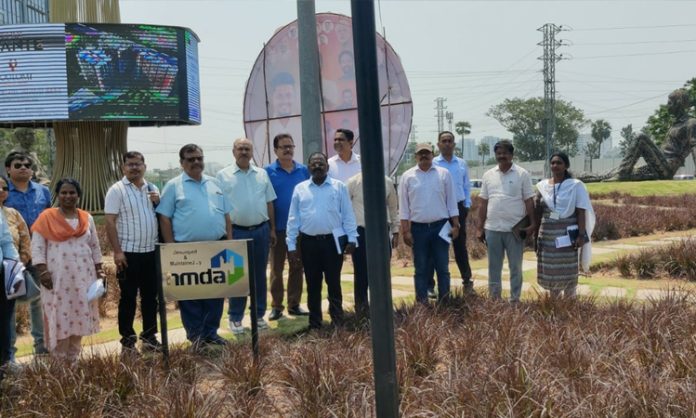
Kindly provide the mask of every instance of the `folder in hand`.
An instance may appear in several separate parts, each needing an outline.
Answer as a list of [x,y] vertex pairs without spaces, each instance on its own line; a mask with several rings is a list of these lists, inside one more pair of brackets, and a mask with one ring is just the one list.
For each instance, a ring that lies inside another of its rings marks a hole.
[[526,239],[527,235],[526,231],[524,229],[530,226],[529,217],[525,215],[522,219],[513,226],[512,229],[513,236],[517,239],[521,241]]

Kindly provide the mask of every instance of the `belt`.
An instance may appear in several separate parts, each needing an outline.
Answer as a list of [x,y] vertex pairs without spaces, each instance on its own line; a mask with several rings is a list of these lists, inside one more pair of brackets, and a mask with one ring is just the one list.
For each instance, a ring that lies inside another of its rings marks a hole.
[[442,219],[440,220],[434,221],[429,223],[411,222],[412,225],[416,225],[428,227],[436,226],[436,225],[447,221],[447,219]]
[[264,226],[267,222],[268,221],[265,221],[256,225],[248,226],[244,226],[233,224],[233,229],[237,229],[247,231],[251,231],[259,228]]
[[333,236],[332,234],[314,235],[309,235],[304,233],[300,233],[301,239],[306,240],[329,240],[329,239],[333,240]]

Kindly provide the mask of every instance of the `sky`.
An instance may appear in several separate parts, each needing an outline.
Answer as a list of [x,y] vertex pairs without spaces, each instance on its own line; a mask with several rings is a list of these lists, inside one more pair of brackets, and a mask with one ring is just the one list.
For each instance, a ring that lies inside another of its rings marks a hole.
[[[614,143],[618,143],[620,129],[630,123],[638,131],[659,105],[666,103],[668,94],[696,75],[696,1],[457,1],[375,0],[376,26],[399,55],[408,79],[414,104],[413,129],[417,141],[436,142],[435,98],[444,96],[447,111],[454,113],[454,122],[462,120],[472,123],[470,138],[489,136],[512,137],[495,119],[485,115],[490,108],[508,98],[543,97],[541,33],[536,29],[549,22],[564,28],[556,37],[563,41],[557,51],[564,58],[556,64],[556,97],[570,102],[583,111],[589,120],[604,119],[612,124]],[[146,23],[189,27],[200,37],[199,54],[201,84],[202,124],[198,126],[151,128],[129,128],[129,148],[143,151],[150,169],[178,166],[178,148],[191,141],[202,146],[207,159],[227,166],[232,160],[232,142],[243,135],[243,101],[246,82],[259,52],[276,30],[297,18],[296,0],[121,0],[121,23]],[[330,12],[350,15],[350,1],[317,1],[315,5],[317,13]]]

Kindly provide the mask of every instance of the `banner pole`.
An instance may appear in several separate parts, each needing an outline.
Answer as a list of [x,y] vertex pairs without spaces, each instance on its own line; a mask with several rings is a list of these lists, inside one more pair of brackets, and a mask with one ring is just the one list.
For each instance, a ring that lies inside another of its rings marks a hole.
[[162,345],[162,352],[164,361],[165,369],[169,370],[169,358],[168,335],[167,323],[166,302],[164,297],[162,272],[161,265],[161,259],[160,244],[156,244],[156,267],[158,295],[158,304],[160,320],[160,326]]
[[258,326],[256,285],[255,282],[257,273],[255,267],[254,247],[254,243],[251,239],[247,241],[247,260],[249,268],[249,280],[250,302],[251,332],[252,350],[254,357],[254,361],[258,360],[259,355],[258,336]]

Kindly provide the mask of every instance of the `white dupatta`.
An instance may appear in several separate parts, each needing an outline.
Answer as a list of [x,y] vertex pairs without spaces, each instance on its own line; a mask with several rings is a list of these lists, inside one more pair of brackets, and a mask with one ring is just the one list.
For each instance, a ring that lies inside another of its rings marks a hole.
[[545,179],[537,183],[536,187],[547,206],[553,211],[559,213],[561,219],[571,217],[575,212],[576,208],[585,209],[585,227],[588,239],[579,252],[579,266],[581,271],[585,274],[589,274],[591,258],[592,257],[591,236],[595,226],[596,220],[595,214],[590,200],[589,195],[583,182],[576,179],[569,178],[558,184],[550,184],[549,180]]

